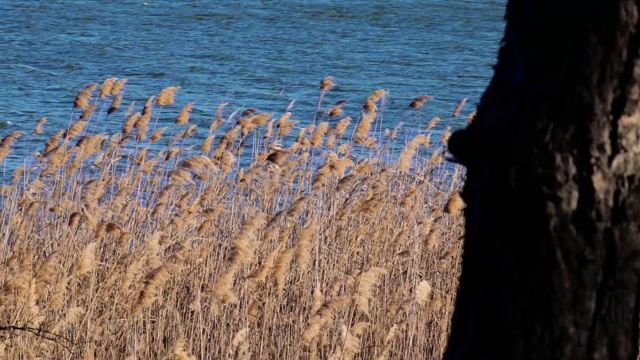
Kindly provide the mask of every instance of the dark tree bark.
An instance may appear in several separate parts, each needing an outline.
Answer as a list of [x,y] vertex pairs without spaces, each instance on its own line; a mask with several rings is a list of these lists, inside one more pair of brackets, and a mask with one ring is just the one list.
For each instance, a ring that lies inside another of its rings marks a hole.
[[638,355],[640,287],[640,43],[639,2],[622,0],[509,0],[506,12],[506,28],[493,79],[481,99],[476,118],[466,129],[455,132],[449,142],[449,150],[456,159],[468,168],[464,191],[466,227],[462,272],[445,359],[635,359]]

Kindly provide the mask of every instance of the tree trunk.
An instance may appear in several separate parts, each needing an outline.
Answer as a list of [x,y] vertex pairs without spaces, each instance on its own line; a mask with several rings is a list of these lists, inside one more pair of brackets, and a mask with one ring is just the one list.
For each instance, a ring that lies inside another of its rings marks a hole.
[[635,359],[638,355],[640,288],[640,47],[639,3],[635,1],[606,0],[509,0],[506,12],[507,24],[493,79],[481,100],[476,117],[468,127],[455,133],[449,141],[449,150],[456,159],[467,167],[467,178],[462,196],[465,201],[466,232],[462,272],[445,359]]

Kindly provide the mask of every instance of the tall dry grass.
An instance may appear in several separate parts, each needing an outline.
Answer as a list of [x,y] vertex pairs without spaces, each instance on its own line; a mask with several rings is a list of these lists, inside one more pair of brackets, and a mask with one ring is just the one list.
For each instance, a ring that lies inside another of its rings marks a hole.
[[[197,118],[193,102],[173,108],[180,87],[169,87],[149,99],[138,113],[134,104],[121,111],[126,79],[111,78],[81,89],[75,100],[71,120],[65,129],[47,129],[45,118],[35,123],[33,133],[14,132],[1,137],[0,156],[7,156],[21,140],[31,154],[1,189],[0,280],[0,358],[95,359],[428,359],[441,357],[447,335],[459,268],[462,232],[461,199],[457,194],[462,178],[461,169],[444,161],[448,129],[437,133],[436,119],[403,132],[400,125],[387,129],[382,117],[387,92],[375,90],[349,118],[343,102],[324,108],[323,100],[334,86],[332,77],[322,81],[317,113],[309,126],[298,120],[291,105],[281,113],[262,113],[254,109],[230,111],[222,103],[210,119]],[[411,119],[430,97],[421,96],[408,105],[404,116]],[[107,123],[121,122],[118,132],[106,133]],[[458,117],[463,104],[453,112]]]

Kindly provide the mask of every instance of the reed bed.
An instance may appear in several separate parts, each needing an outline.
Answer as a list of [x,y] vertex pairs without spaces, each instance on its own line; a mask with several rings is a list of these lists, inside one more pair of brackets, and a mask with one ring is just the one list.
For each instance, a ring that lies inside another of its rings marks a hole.
[[[78,92],[67,128],[47,129],[46,118],[34,123],[33,131],[5,134],[0,141],[0,156],[5,159],[12,151],[28,153],[1,189],[0,282],[0,358],[37,359],[428,359],[442,357],[458,278],[463,229],[459,191],[463,176],[460,168],[445,161],[448,134],[447,117],[428,119],[404,132],[401,124],[387,129],[383,120],[387,91],[378,89],[365,98],[360,109],[349,115],[344,102],[326,103],[334,84],[332,77],[321,81],[317,112],[308,123],[297,119],[292,105],[277,113],[220,105],[211,117],[194,119],[195,103],[176,104],[177,86],[166,88],[140,106],[121,107],[127,79],[109,78],[101,84],[90,84]],[[415,118],[430,95],[408,100],[403,120]],[[106,124],[119,123],[119,130],[108,133]],[[460,115],[462,102],[450,118]]]

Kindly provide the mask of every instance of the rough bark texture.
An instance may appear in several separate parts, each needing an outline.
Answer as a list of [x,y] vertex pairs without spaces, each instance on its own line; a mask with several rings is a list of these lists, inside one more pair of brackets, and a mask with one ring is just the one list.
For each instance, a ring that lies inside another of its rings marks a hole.
[[481,100],[476,118],[468,128],[454,133],[449,142],[449,150],[468,170],[463,196],[467,204],[463,267],[446,359],[635,359],[638,354],[640,290],[640,28],[637,1],[509,0],[506,14],[507,24],[493,79]]

